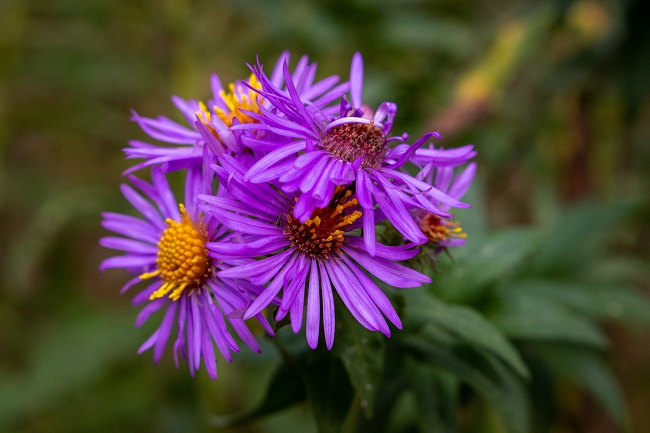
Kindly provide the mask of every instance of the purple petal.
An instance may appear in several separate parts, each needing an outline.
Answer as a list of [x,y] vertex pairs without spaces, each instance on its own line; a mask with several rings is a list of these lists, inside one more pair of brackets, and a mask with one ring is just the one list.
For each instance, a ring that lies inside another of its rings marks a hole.
[[350,74],[350,93],[352,106],[357,109],[361,107],[362,103],[363,76],[364,70],[363,60],[361,55],[358,51],[352,58]]
[[324,267],[323,263],[319,262],[319,269],[321,278],[320,282],[320,286],[322,293],[323,323],[324,335],[325,335],[326,347],[330,350],[333,345],[335,333],[335,316],[333,295],[330,281],[326,270]]
[[320,325],[320,291],[319,284],[318,265],[317,261],[312,261],[311,265],[309,281],[306,332],[307,342],[311,349],[315,349],[318,344]]
[[156,255],[128,255],[124,256],[117,256],[106,259],[100,264],[100,270],[102,271],[106,269],[113,268],[140,269],[140,268],[144,269],[155,264],[156,259]]
[[414,270],[377,256],[371,257],[356,249],[343,247],[342,251],[346,253],[365,269],[378,278],[387,283],[393,286],[403,288],[417,287],[424,283],[431,283],[431,278]]
[[162,322],[158,330],[158,337],[154,349],[154,362],[157,363],[159,362],[161,358],[168,339],[173,325],[177,306],[177,302],[171,302],[166,312]]
[[387,297],[371,279],[353,263],[345,257],[340,256],[355,276],[359,279],[360,285],[365,291],[368,296],[380,310],[397,328],[401,329],[402,327],[401,321],[395,310]]
[[145,306],[138,315],[136,319],[135,326],[140,327],[151,315],[160,310],[160,308],[169,300],[166,298],[160,298],[156,299]]
[[285,158],[294,154],[304,149],[304,143],[296,143],[294,144],[288,145],[281,148],[270,153],[257,162],[255,165],[250,168],[244,177],[244,181],[250,181],[254,183],[264,182],[272,179],[266,179],[266,170],[270,167],[280,162]]
[[122,184],[120,188],[126,199],[144,216],[154,225],[160,229],[164,230],[167,226],[157,210],[146,200],[132,188],[126,184]]
[[245,321],[246,320],[258,314],[262,309],[267,307],[283,287],[284,277],[289,269],[291,269],[296,259],[296,253],[289,258],[284,267],[278,272],[273,280],[251,305],[244,316]]
[[133,240],[116,237],[105,237],[100,239],[100,245],[107,248],[130,252],[130,253],[143,254],[157,254],[157,246]]
[[194,345],[189,349],[194,351],[194,367],[197,371],[200,367],[201,353],[201,314],[199,310],[199,306],[197,302],[197,296],[193,296],[189,295],[190,306],[192,314],[192,322],[194,341],[190,342]]

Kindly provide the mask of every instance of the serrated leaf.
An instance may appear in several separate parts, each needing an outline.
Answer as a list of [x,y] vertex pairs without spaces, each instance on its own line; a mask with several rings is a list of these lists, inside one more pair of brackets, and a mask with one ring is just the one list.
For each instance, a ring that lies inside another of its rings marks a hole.
[[[501,358],[521,376],[528,377],[528,370],[517,350],[512,345],[491,323],[477,312],[464,306],[446,304],[424,293],[416,295],[412,293],[408,313],[410,317],[422,323],[432,323],[444,328],[451,333],[474,346],[481,347],[493,353]],[[426,332],[434,332],[434,330],[424,328]]]
[[499,310],[490,316],[490,321],[509,338],[521,340],[553,340],[579,343],[593,346],[599,348],[605,348],[608,344],[605,336],[595,324],[571,311],[563,305],[541,297],[534,297],[527,293],[508,291],[503,291],[501,304]]

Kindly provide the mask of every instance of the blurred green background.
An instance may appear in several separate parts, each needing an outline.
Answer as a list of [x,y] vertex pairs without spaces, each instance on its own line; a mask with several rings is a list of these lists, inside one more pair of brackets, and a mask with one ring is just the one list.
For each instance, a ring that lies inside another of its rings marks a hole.
[[[277,357],[269,342],[266,355],[239,354],[232,365],[219,361],[219,381],[211,382],[203,372],[192,380],[183,364],[177,372],[168,353],[159,366],[153,366],[150,352],[137,357],[136,350],[154,328],[133,329],[137,309],[130,306],[130,297],[117,295],[127,276],[115,270],[99,274],[98,264],[112,253],[99,247],[101,210],[130,212],[118,189],[122,172],[131,165],[120,152],[129,139],[147,139],[129,119],[131,107],[148,118],[163,115],[183,121],[168,98],[172,95],[203,100],[209,96],[209,75],[216,71],[224,83],[250,75],[244,63],[259,59],[269,68],[284,49],[291,49],[293,62],[303,53],[319,64],[318,77],[337,74],[347,79],[352,53],[362,51],[366,67],[365,101],[374,106],[387,99],[399,104],[395,132],[408,131],[412,137],[430,130],[441,131],[445,147],[475,143],[479,168],[476,182],[483,196],[475,212],[483,214],[491,230],[519,226],[543,227],[563,208],[587,199],[606,207],[634,203],[635,209],[623,224],[602,228],[612,234],[608,247],[633,264],[636,288],[650,292],[647,264],[650,258],[650,53],[649,8],[643,0],[577,1],[450,0],[240,1],[179,0],[91,1],[73,0],[28,1],[1,0],[0,9],[0,423],[2,432],[162,432],[215,431],[209,424],[211,414],[227,414],[248,408],[258,401]],[[650,351],[648,330],[604,324],[612,343],[608,358],[622,384],[633,427],[638,433],[650,430]],[[578,390],[568,387],[562,405],[573,417],[553,431],[618,432],[612,422],[599,422],[602,410]],[[269,432],[315,430],[305,406],[298,406],[236,431]],[[555,241],[560,248],[572,249],[574,240],[559,237]]]

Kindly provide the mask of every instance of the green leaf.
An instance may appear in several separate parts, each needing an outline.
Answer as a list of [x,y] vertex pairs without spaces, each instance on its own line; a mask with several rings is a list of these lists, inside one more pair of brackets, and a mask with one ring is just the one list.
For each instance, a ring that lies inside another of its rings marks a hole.
[[324,433],[338,433],[341,429],[351,405],[354,393],[347,374],[340,360],[332,356],[327,352],[322,353],[316,352],[308,352],[304,358],[302,364],[307,393],[307,398],[319,432]]
[[498,311],[490,317],[491,322],[509,338],[521,340],[555,340],[585,344],[604,349],[608,344],[605,336],[594,323],[576,314],[561,304],[542,297],[534,297],[527,293],[508,291],[503,290],[502,295],[502,302]]
[[265,395],[262,401],[254,408],[239,414],[227,416],[215,415],[211,417],[211,424],[219,428],[231,427],[244,424],[264,416],[268,415],[286,408],[305,400],[305,387],[300,373],[295,367],[291,366],[286,362],[282,362],[276,369],[267,387]]
[[461,381],[469,385],[480,394],[499,411],[510,433],[527,433],[529,429],[529,415],[528,402],[524,386],[520,379],[503,366],[500,361],[488,352],[466,347],[448,347],[441,342],[416,336],[410,336],[405,339],[406,346],[421,360],[431,367],[445,370],[453,374]]
[[603,361],[602,356],[599,352],[585,347],[564,345],[559,346],[544,344],[534,344],[527,348],[532,355],[541,358],[546,366],[554,373],[565,377],[582,385],[597,398],[611,417],[621,425],[628,422],[625,406],[621,392],[610,370]]
[[617,206],[604,205],[589,201],[585,201],[559,214],[554,222],[546,231],[546,241],[540,247],[533,260],[533,266],[539,272],[547,273],[553,271],[559,275],[574,273],[605,250],[597,248],[606,233],[619,223],[621,219],[630,213],[632,206],[621,204]]
[[384,356],[384,338],[380,333],[370,331],[361,326],[350,314],[341,314],[337,324],[337,339],[335,350],[342,362],[349,377],[350,381],[360,400],[360,404],[367,416],[371,417],[378,388],[383,374]]
[[428,433],[451,432],[456,431],[456,413],[458,402],[458,381],[446,374],[432,369],[428,365],[416,362],[412,359],[407,359],[406,370],[410,379],[410,385],[415,395],[417,414],[416,421],[422,432]]
[[608,319],[631,324],[650,324],[650,300],[632,288],[616,285],[606,286],[579,282],[571,283],[548,280],[532,280],[530,281],[520,282],[508,287],[508,290],[528,294],[536,299],[543,298],[565,305],[576,311],[596,319]]
[[480,295],[483,290],[490,284],[516,272],[537,247],[537,235],[532,229],[511,229],[497,232],[487,237],[482,241],[468,244],[454,252],[455,262],[445,266],[440,266],[442,272],[434,277],[434,286],[436,290],[436,294],[444,300],[456,303],[470,303]]
[[[445,329],[462,340],[474,346],[483,348],[497,355],[519,374],[524,377],[528,377],[528,370],[517,350],[512,345],[492,324],[477,312],[469,308],[458,305],[450,305],[439,301],[425,293],[417,294],[411,292],[408,313],[410,318],[425,324],[434,324]],[[429,329],[425,328],[424,332],[433,332]]]

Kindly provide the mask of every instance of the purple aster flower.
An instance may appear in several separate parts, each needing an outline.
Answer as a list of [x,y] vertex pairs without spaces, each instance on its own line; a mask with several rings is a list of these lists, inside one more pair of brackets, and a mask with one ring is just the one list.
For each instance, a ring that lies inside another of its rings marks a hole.
[[[417,178],[446,193],[453,198],[460,199],[469,188],[474,177],[476,169],[476,163],[469,163],[460,174],[454,176],[455,166],[436,159],[435,155],[444,154],[442,150],[437,150],[432,147],[428,149],[423,149],[424,159],[428,161],[417,174]],[[459,222],[452,220],[424,210],[419,210],[416,214],[418,225],[434,249],[434,255],[448,247],[465,245],[467,235],[463,231]],[[439,203],[439,208],[446,212],[451,209],[447,204]]]
[[[155,363],[159,362],[176,323],[176,337],[172,348],[177,367],[179,352],[188,362],[191,374],[198,370],[202,359],[210,377],[216,380],[217,374],[214,344],[229,362],[232,358],[232,351],[240,351],[231,334],[230,328],[254,351],[259,352],[259,346],[243,319],[238,318],[262,289],[242,280],[220,279],[216,273],[228,266],[210,257],[206,245],[212,243],[229,242],[228,230],[210,215],[204,215],[194,204],[194,196],[199,193],[211,193],[212,175],[203,175],[200,169],[190,169],[187,173],[184,203],[177,204],[165,176],[158,168],[153,168],[151,184],[129,175],[130,180],[140,192],[125,184],[121,188],[126,199],[142,214],[142,218],[113,213],[104,213],[102,226],[122,236],[102,238],[100,242],[105,247],[123,251],[125,255],[108,258],[101,265],[101,269],[122,268],[137,276],[123,286],[122,293],[139,282],[148,281],[147,286],[134,297],[134,305],[144,305],[135,323],[139,327],[153,314],[162,310],[164,314],[160,326],[140,348],[138,354],[153,347]],[[256,313],[255,317],[268,333],[274,334],[264,315]]]
[[[452,216],[438,206],[470,207],[465,204],[402,170],[403,165],[414,157],[421,146],[434,137],[440,138],[437,132],[427,133],[410,145],[404,143],[408,136],[389,137],[397,106],[390,102],[381,103],[375,113],[362,104],[363,66],[361,55],[357,52],[352,59],[350,78],[350,103],[342,97],[338,116],[331,116],[300,96],[286,65],[283,69],[287,92],[281,92],[265,75],[260,65],[253,69],[262,86],[261,95],[273,105],[274,110],[261,109],[260,124],[254,126],[260,130],[291,138],[289,143],[282,142],[248,170],[244,180],[256,183],[277,181],[284,192],[300,194],[292,215],[303,223],[310,219],[315,209],[327,206],[337,186],[354,184],[357,199],[363,211],[363,232],[365,245],[370,255],[376,254],[374,207],[378,206],[388,220],[411,242],[422,243],[427,241],[411,214],[411,209],[422,209],[445,218]],[[437,151],[456,164],[464,162],[474,154],[470,145],[458,151]],[[430,161],[432,156],[425,152],[417,155],[423,163]]]
[[244,318],[256,316],[282,291],[282,299],[275,318],[279,321],[288,314],[295,334],[301,329],[306,302],[306,337],[310,347],[315,348],[318,344],[321,320],[327,349],[333,346],[335,328],[334,291],[338,294],[343,303],[360,324],[369,329],[391,335],[387,320],[400,329],[401,321],[387,297],[364,270],[390,285],[402,288],[419,286],[430,281],[429,277],[394,262],[412,258],[419,251],[414,245],[388,246],[376,243],[374,256],[369,255],[363,240],[353,234],[363,213],[374,210],[362,210],[352,190],[344,187],[335,188],[326,203],[317,209],[303,222],[294,216],[297,196],[291,193],[283,193],[269,184],[252,184],[244,181],[245,167],[235,159],[225,154],[220,157],[220,165],[213,166],[220,181],[230,193],[229,198],[198,194],[197,201],[202,209],[245,238],[245,242],[231,243],[208,243],[211,257],[225,261],[235,258],[256,258],[255,262],[236,266],[219,271],[216,275],[223,279],[246,280],[266,287],[247,309]]
[[[171,146],[162,146],[135,140],[129,142],[130,147],[123,149],[128,158],[144,158],[144,161],[127,170],[127,174],[147,166],[160,166],[164,172],[199,166],[202,161],[203,148],[206,143],[214,153],[219,153],[228,150],[235,153],[241,151],[241,143],[238,139],[240,133],[230,128],[234,125],[244,125],[257,122],[255,114],[260,112],[260,108],[269,105],[255,90],[262,88],[254,74],[247,81],[243,80],[230,84],[226,91],[217,75],[213,74],[211,78],[212,98],[205,104],[200,101],[183,99],[176,96],[172,97],[172,101],[183,115],[191,127],[184,126],[164,116],[160,116],[154,119],[143,117],[133,111],[133,119],[147,135]],[[327,111],[326,105],[337,99],[347,91],[349,86],[347,82],[338,84],[339,78],[333,75],[315,83],[316,63],[309,63],[308,56],[303,56],[299,61],[291,77],[296,82],[300,83],[299,93],[302,98]],[[270,80],[278,88],[284,87],[284,78],[281,68],[289,59],[289,52],[284,52],[276,64],[274,72]]]

